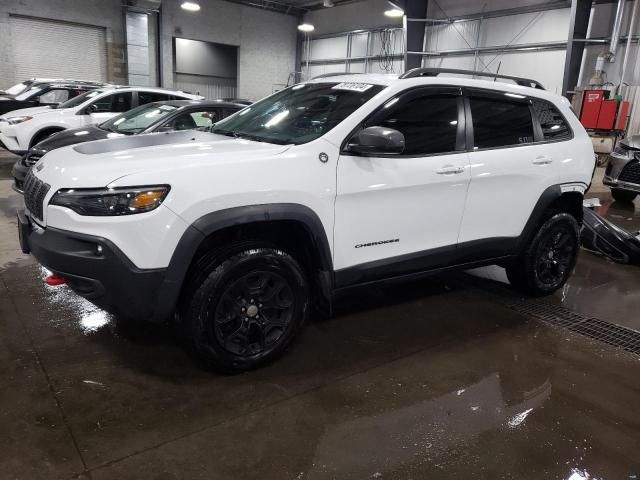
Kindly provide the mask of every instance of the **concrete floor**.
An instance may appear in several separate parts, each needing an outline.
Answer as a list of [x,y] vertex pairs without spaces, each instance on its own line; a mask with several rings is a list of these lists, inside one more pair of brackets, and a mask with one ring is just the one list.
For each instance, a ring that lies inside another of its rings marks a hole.
[[[435,478],[626,479],[640,472],[640,357],[528,317],[507,306],[519,297],[493,281],[458,273],[396,287],[370,289],[341,300],[334,319],[311,322],[295,348],[279,362],[256,372],[227,378],[201,371],[181,349],[165,326],[133,331],[69,292],[66,287],[48,287],[42,283],[43,273],[32,259],[17,252],[14,213],[21,199],[10,190],[9,157],[0,160],[0,386],[0,478],[7,479],[307,479],[430,479]],[[640,330],[640,268],[618,266],[584,252],[570,284],[551,301],[569,309]],[[604,200],[608,216],[628,228],[640,228],[640,209],[615,205],[601,185],[593,191]],[[500,269],[485,269],[479,276],[501,279]]]

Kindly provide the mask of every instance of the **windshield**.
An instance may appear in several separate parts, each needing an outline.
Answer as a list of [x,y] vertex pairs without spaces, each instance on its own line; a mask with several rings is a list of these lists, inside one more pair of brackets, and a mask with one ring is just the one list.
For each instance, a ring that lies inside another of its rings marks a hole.
[[32,83],[33,82],[28,81],[27,82],[23,82],[15,85],[6,90],[5,91],[6,94],[11,95],[17,95],[25,91]]
[[377,85],[350,82],[346,83],[320,83],[300,84],[284,90],[244,109],[237,113],[215,124],[213,133],[278,144],[302,144],[314,140],[329,131],[385,87]]
[[167,116],[179,108],[169,105],[146,104],[133,109],[117,116],[100,125],[100,128],[116,133],[129,134],[133,134],[141,132],[157,121]]
[[58,105],[57,108],[70,108],[75,107],[91,99],[104,92],[104,90],[91,90],[70,99]]

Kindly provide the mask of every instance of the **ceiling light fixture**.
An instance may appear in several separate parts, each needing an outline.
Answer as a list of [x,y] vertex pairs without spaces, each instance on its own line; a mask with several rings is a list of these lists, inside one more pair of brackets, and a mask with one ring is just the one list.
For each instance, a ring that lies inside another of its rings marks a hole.
[[315,27],[311,24],[305,23],[303,23],[297,26],[298,30],[306,33],[314,31]]
[[402,9],[396,8],[392,8],[390,9],[385,11],[384,14],[385,16],[393,18],[398,18],[404,16],[404,12]]
[[181,8],[188,11],[195,12],[199,11],[201,7],[200,6],[197,2],[193,1],[185,1],[181,4]]

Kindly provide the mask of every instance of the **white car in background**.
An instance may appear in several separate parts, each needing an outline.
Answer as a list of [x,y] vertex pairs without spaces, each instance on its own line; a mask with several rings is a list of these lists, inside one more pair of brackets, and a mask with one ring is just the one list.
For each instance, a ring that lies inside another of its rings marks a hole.
[[183,92],[151,87],[114,87],[92,90],[54,107],[49,106],[28,108],[12,111],[0,117],[0,144],[13,153],[21,155],[38,143],[53,134],[67,129],[102,123],[110,118],[143,104],[160,101],[177,100],[202,100],[204,97]]

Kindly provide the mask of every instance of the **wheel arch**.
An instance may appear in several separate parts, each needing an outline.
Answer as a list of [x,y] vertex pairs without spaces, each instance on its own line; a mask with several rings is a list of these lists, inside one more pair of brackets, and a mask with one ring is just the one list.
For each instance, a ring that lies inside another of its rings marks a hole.
[[518,253],[523,251],[529,241],[543,222],[547,219],[551,217],[554,213],[563,212],[571,214],[576,220],[580,224],[583,218],[583,208],[582,204],[584,195],[581,191],[574,189],[564,191],[562,184],[557,184],[549,187],[541,194],[520,236],[518,243]]
[[[29,150],[33,147],[38,143],[54,133],[57,133],[66,130],[66,128],[59,126],[47,126],[41,128],[33,134],[29,143]],[[45,133],[49,133],[50,135],[44,136]]]
[[167,268],[165,279],[158,293],[157,318],[166,317],[175,309],[190,269],[201,253],[231,240],[251,238],[274,242],[284,239],[286,244],[282,248],[294,249],[293,255],[304,256],[297,258],[309,272],[315,276],[309,279],[318,286],[318,292],[321,302],[329,304],[333,288],[333,268],[332,257],[327,233],[318,215],[308,207],[298,204],[264,204],[230,208],[210,213],[199,218],[188,227],[178,243]]

